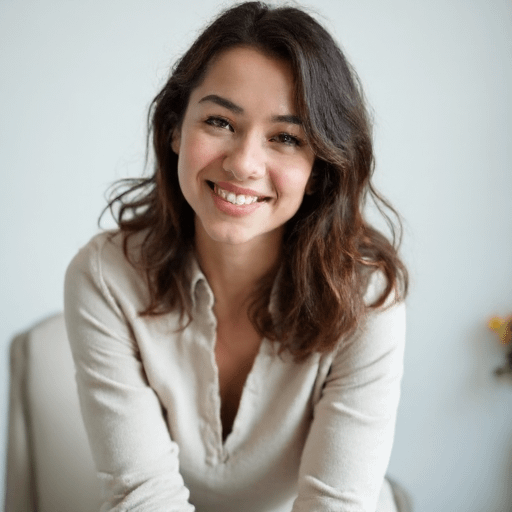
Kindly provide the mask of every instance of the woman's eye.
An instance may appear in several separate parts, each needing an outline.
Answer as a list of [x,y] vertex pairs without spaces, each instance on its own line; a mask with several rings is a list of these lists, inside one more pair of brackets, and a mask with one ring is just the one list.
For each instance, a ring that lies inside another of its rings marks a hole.
[[291,146],[297,146],[299,147],[303,145],[303,141],[297,137],[287,133],[281,133],[272,138],[272,140]]
[[207,118],[205,122],[209,125],[218,128],[225,129],[229,129],[230,131],[234,131],[230,123],[227,119],[221,117],[215,116],[211,116]]

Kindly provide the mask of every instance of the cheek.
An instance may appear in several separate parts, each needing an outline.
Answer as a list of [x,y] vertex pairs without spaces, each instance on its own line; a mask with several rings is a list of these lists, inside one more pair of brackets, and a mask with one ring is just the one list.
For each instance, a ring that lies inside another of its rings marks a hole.
[[181,145],[178,160],[178,172],[181,177],[189,176],[198,174],[212,162],[216,157],[217,152],[213,146],[206,141],[199,135],[190,135],[184,139]]
[[276,172],[272,178],[273,183],[281,197],[287,197],[300,203],[302,200],[311,170],[307,169],[296,169],[294,170],[290,170],[286,172]]

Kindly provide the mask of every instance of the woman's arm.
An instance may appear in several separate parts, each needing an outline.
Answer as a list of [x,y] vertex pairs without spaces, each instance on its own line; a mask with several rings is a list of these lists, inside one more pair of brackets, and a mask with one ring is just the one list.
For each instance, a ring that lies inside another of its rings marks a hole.
[[[188,491],[179,472],[177,445],[171,440],[160,402],[155,393],[148,384],[136,342],[125,312],[107,283],[116,280],[121,286],[126,277],[126,268],[120,268],[118,274],[112,258],[106,262],[102,253],[105,236],[94,239],[74,258],[67,271],[65,283],[65,315],[68,334],[75,362],[77,383],[83,417],[101,484],[104,502],[101,512],[142,511],[146,512],[193,511],[194,507],[188,503]],[[108,268],[108,280],[103,274]]]
[[314,418],[301,460],[298,497],[294,505],[293,512],[316,512],[336,510],[342,512],[375,512],[378,498],[388,464],[393,441],[396,415],[399,400],[405,340],[405,305],[401,303],[384,310],[371,313],[356,334],[341,346],[334,359],[320,399],[314,408]]

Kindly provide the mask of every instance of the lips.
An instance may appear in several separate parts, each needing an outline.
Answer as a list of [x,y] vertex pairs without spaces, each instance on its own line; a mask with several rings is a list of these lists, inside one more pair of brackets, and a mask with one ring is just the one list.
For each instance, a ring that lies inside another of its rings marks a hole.
[[244,195],[238,195],[232,192],[229,192],[215,185],[214,188],[214,192],[219,196],[232,204],[239,205],[250,204],[254,203],[258,201],[258,197],[254,196]]
[[231,204],[239,206],[252,204],[265,201],[269,198],[253,190],[239,187],[227,182],[214,183],[210,181],[207,181],[208,186],[212,189],[215,194]]

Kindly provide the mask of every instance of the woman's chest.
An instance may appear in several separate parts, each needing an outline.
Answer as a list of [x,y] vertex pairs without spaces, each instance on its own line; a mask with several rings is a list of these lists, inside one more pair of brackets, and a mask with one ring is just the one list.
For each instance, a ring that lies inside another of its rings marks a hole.
[[145,340],[139,344],[142,361],[149,382],[161,404],[171,436],[180,448],[180,461],[197,468],[196,463],[214,467],[235,453],[247,458],[247,453],[257,453],[272,448],[276,453],[292,439],[300,439],[311,423],[314,402],[323,380],[319,374],[319,359],[315,356],[301,363],[296,363],[287,354],[277,355],[277,347],[268,340],[260,340],[253,336],[252,343],[239,343],[236,350],[224,343],[223,331],[213,323],[193,321],[186,329],[173,333],[164,328],[143,334]]
[[260,350],[261,338],[251,325],[232,325],[219,323],[217,327],[215,347],[215,361],[217,366],[218,384],[221,405],[220,412],[222,427],[222,436],[224,441],[232,430],[239,407],[245,384]]

